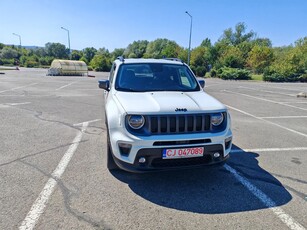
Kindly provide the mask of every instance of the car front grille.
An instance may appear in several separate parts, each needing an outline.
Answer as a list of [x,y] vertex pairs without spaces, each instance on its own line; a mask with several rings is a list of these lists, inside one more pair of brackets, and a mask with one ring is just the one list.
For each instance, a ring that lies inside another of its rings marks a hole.
[[210,130],[210,115],[206,114],[196,114],[191,115],[154,115],[146,116],[146,128],[151,135],[161,134],[188,133],[206,132]]
[[225,130],[227,126],[227,113],[223,111],[224,118],[223,122],[219,126],[215,126],[211,125],[211,115],[215,113],[211,113],[181,114],[173,114],[151,115],[144,115],[145,120],[145,124],[142,128],[138,129],[132,129],[128,124],[128,120],[129,114],[126,118],[126,127],[129,132],[135,135],[147,136],[156,135],[165,135],[184,134],[203,133],[207,133],[209,132],[214,133],[221,132]]

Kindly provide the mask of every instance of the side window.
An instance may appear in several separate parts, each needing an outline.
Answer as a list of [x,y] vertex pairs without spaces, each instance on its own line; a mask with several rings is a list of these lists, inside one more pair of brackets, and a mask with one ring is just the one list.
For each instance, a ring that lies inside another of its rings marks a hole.
[[183,86],[191,87],[191,83],[189,79],[189,77],[187,73],[181,69],[179,71],[181,83]]
[[109,79],[111,85],[113,82],[115,72],[116,68],[116,64],[114,62],[113,65],[112,65],[110,74]]

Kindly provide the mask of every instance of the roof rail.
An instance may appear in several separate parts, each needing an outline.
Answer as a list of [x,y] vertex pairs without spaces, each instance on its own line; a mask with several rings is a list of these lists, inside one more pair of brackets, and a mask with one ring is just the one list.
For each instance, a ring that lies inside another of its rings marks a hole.
[[124,62],[124,60],[125,60],[123,56],[120,56],[115,59],[122,61],[120,62]]
[[181,59],[177,58],[163,58],[163,59],[172,61],[176,61],[184,63]]

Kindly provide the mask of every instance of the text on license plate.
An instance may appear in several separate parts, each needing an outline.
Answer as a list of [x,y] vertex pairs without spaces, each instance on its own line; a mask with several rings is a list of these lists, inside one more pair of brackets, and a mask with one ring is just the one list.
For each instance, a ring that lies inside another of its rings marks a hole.
[[204,154],[204,147],[196,147],[194,148],[190,148],[172,149],[164,149],[162,154],[162,158],[164,159],[168,159],[185,158],[198,157],[202,157]]

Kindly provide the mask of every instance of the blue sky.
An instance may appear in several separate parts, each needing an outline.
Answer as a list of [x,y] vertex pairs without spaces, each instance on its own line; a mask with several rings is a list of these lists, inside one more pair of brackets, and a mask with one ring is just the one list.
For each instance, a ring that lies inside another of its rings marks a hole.
[[152,41],[158,38],[166,38],[177,42],[180,46],[188,47],[189,38],[190,18],[184,11],[188,11],[193,17],[192,48],[198,46],[207,37],[214,43],[219,39],[225,29],[235,26],[239,22],[246,23],[248,31],[252,30],[257,33],[258,37],[265,37],[271,39],[273,46],[280,46],[293,44],[297,39],[307,36],[307,0],[63,0],[62,0],[0,0],[0,42],[6,44],[19,44],[19,38],[11,34],[16,33],[21,35],[22,45],[32,45],[43,46],[48,42],[57,42],[68,45],[67,32],[61,29],[62,26],[70,30],[71,44],[71,49],[82,49],[86,47],[106,48],[112,51],[116,48],[125,48],[135,40],[145,40]]

